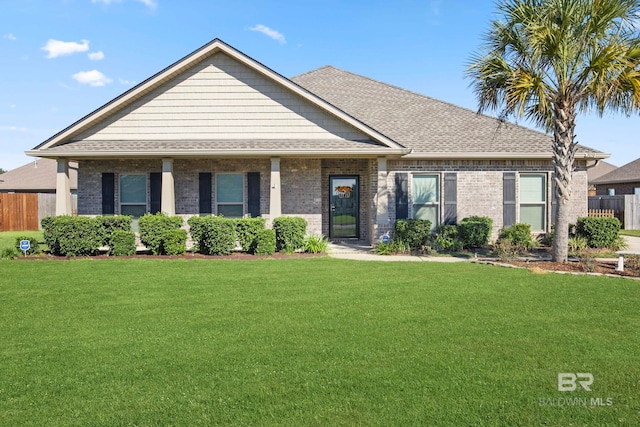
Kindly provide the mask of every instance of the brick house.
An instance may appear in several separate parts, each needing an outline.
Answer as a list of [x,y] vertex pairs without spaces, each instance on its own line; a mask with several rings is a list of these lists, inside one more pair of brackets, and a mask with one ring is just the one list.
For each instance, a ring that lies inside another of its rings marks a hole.
[[[26,154],[58,159],[57,214],[69,214],[68,161],[78,161],[78,213],[82,215],[139,214],[159,211],[182,216],[221,214],[228,217],[263,216],[269,221],[282,214],[307,218],[309,234],[321,233],[333,239],[353,238],[372,244],[392,229],[396,218],[427,218],[437,225],[476,215],[493,217],[495,238],[499,229],[516,222],[528,222],[536,232],[549,231],[552,220],[552,146],[550,136],[329,66],[288,79],[217,39],[181,59],[47,140]],[[587,161],[606,158],[607,154],[582,146],[578,149],[573,183],[572,218],[587,214]]]
[[591,182],[595,187],[596,195],[636,195],[640,194],[640,159],[635,160],[598,177]]

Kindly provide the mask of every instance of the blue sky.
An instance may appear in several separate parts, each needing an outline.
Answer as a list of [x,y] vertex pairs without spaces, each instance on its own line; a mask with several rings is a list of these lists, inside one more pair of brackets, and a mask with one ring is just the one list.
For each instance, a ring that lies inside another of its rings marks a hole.
[[[331,1],[159,0],[2,0],[0,7],[0,55],[4,66],[0,68],[0,168],[8,170],[29,162],[25,152],[110,100],[213,39],[219,38],[285,76],[290,77],[326,65],[334,66],[474,110],[478,107],[463,71],[471,55],[477,49],[495,11],[493,1],[448,0],[398,1]],[[603,118],[591,115],[578,118],[577,136],[580,143],[613,154],[608,161],[619,166],[640,157],[640,148],[634,132],[640,123],[639,116],[608,115]]]

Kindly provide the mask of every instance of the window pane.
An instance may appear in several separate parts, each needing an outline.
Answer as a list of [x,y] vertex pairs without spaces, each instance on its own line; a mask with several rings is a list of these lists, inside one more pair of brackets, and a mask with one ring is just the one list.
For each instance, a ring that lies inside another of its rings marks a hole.
[[218,205],[217,214],[225,217],[232,218],[239,218],[243,217],[243,205]]
[[230,202],[236,202],[243,203],[243,189],[244,182],[242,174],[220,174],[216,176],[216,192],[217,202],[227,203]]
[[146,175],[120,175],[120,203],[142,203],[146,205]]
[[546,200],[545,195],[545,179],[544,175],[520,175],[520,203],[530,203],[543,202]]
[[143,205],[121,205],[121,214],[124,215],[130,215],[134,217],[134,218],[138,218],[145,214],[147,212],[146,205],[147,204]]
[[431,176],[413,175],[413,199],[416,204],[433,202],[437,203],[439,201],[438,192],[438,176]]
[[437,212],[438,214],[437,206],[433,205],[423,206],[425,205],[414,205],[413,208],[414,218],[424,220],[430,220],[432,225],[431,230],[435,229],[438,224],[438,217]]
[[544,230],[544,216],[545,210],[543,205],[521,205],[520,210],[520,222],[530,224],[533,231],[540,231]]

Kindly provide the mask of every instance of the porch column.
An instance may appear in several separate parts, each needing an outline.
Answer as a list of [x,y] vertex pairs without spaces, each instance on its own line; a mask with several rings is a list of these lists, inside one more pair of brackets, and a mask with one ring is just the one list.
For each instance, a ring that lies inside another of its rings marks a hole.
[[388,225],[389,219],[388,205],[389,197],[387,182],[388,171],[387,170],[387,159],[381,156],[378,160],[377,192],[377,200],[376,225]]
[[161,202],[161,212],[163,212],[170,216],[175,215],[175,194],[174,187],[173,164],[173,159],[169,158],[162,158],[162,179]]
[[71,198],[69,175],[69,168],[67,159],[57,158],[57,165],[56,188],[56,216],[67,215],[72,215]]
[[281,207],[281,188],[280,165],[280,158],[275,157],[271,159],[270,191],[270,215],[271,223],[277,217],[281,216],[282,212]]

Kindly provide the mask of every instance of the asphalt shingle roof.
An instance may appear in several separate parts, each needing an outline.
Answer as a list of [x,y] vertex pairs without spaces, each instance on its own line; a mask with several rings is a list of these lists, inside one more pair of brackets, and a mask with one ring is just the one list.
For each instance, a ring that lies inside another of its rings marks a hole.
[[633,161],[595,179],[592,183],[595,184],[616,183],[625,182],[640,182],[640,158]]
[[[402,145],[415,151],[413,153],[489,153],[552,154],[552,138],[540,132],[510,123],[432,98],[330,66],[326,66],[292,78],[291,80]],[[578,153],[596,154],[601,152],[579,145]]]
[[[36,191],[40,192],[47,191],[55,191],[56,187],[57,162],[55,160],[42,158],[6,172],[0,176],[0,191]],[[77,189],[77,163],[72,163],[70,168],[69,175],[70,185],[71,189]]]

